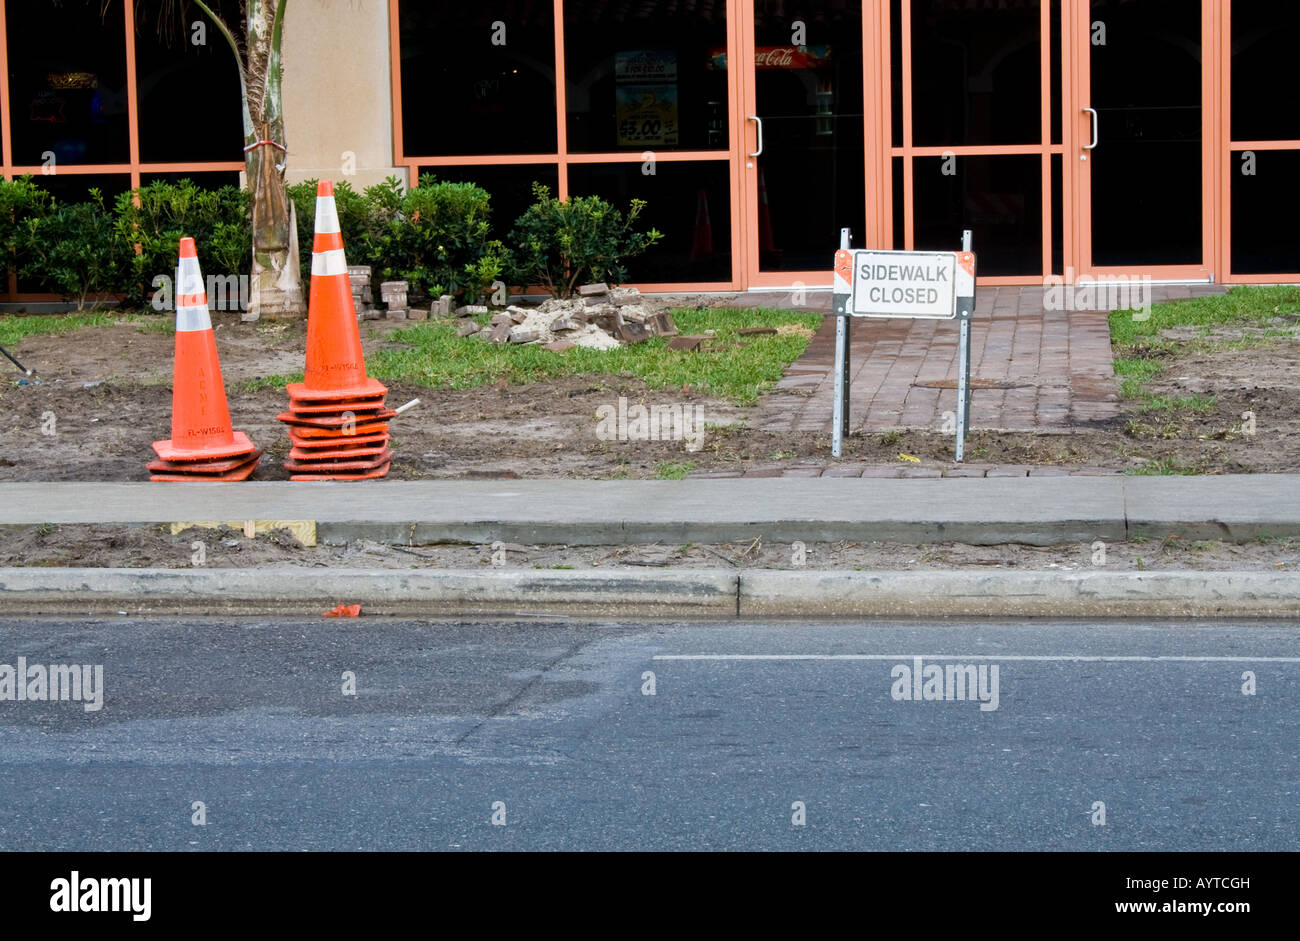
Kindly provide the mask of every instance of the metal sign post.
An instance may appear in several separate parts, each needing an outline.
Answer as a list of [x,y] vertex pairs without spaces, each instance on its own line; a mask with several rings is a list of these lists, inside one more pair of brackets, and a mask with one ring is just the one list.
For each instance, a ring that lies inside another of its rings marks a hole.
[[840,248],[834,255],[832,314],[837,318],[832,429],[832,456],[841,457],[844,436],[848,433],[850,381],[849,346],[851,317],[954,319],[959,321],[959,346],[956,423],[956,461],[961,463],[970,422],[970,323],[975,305],[976,258],[971,249],[972,232],[964,230],[961,252],[911,252],[850,249],[850,230],[841,228]]
[[832,427],[832,456],[837,458],[842,456],[843,437],[848,433],[850,376],[849,371],[849,347],[851,324],[849,306],[850,281],[841,278],[842,262],[851,267],[850,245],[851,241],[851,230],[843,227],[840,231],[840,248],[835,257],[835,275],[833,301],[833,313],[836,318],[836,337],[834,371],[834,394]]
[[962,251],[958,258],[958,269],[956,275],[956,315],[959,320],[959,337],[955,461],[960,464],[964,459],[964,448],[970,421],[970,328],[975,302],[975,257],[972,252],[972,230],[964,230],[962,237]]

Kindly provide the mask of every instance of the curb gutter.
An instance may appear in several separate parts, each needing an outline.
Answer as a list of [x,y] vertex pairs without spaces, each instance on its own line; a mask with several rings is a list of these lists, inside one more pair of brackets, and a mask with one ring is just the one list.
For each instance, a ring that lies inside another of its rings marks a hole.
[[1300,617],[1300,572],[1103,572],[1010,571],[860,572],[749,570],[541,570],[519,571],[447,570],[404,571],[268,567],[255,569],[90,569],[0,568],[0,615],[289,615],[313,617],[339,603],[361,603],[364,615],[444,616],[549,614],[562,616],[658,618],[1043,617]]

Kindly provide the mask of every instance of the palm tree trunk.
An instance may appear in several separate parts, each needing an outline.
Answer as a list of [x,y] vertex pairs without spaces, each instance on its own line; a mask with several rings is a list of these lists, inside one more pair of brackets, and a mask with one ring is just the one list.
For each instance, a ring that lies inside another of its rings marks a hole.
[[[261,144],[246,152],[246,175],[252,195],[253,252],[249,316],[300,317],[305,313],[296,238],[296,224],[284,177],[285,151],[271,144]],[[247,0],[248,68],[252,80],[245,96],[254,133],[253,140],[246,140],[246,146],[262,140],[285,146],[281,90],[281,46],[285,0]]]
[[285,139],[281,94],[281,53],[284,13],[288,0],[246,0],[247,49],[246,60],[240,53],[237,42],[227,26],[200,0],[195,2],[224,35],[239,64],[245,140],[246,182],[252,197],[252,259],[249,306],[243,319],[302,317],[305,313],[294,212],[285,184]]

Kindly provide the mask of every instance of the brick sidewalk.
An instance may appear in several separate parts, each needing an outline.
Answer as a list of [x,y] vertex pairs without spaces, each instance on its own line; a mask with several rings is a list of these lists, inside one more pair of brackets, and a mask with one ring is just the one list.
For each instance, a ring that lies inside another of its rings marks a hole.
[[[1118,384],[1113,371],[1106,311],[1045,311],[1042,305],[1043,287],[991,287],[979,291],[972,326],[972,377],[971,424],[973,429],[1065,433],[1119,416]],[[957,321],[854,319],[851,352],[850,431],[855,432],[897,429],[941,429],[945,411],[955,411],[958,337]],[[831,432],[835,319],[828,316],[802,356],[789,367],[774,391],[760,399],[750,426],[763,431]],[[1154,286],[1154,302],[1224,292],[1220,285]],[[789,294],[752,293],[738,296],[729,306],[791,307]],[[810,294],[808,308],[829,312],[830,294]]]

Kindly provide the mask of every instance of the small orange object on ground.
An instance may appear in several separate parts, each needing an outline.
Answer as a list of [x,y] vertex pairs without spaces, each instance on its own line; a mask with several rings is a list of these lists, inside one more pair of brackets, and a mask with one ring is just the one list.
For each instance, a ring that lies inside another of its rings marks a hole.
[[333,609],[323,612],[322,616],[328,618],[355,617],[359,617],[361,609],[361,604],[339,604]]

